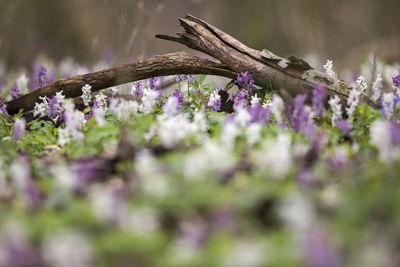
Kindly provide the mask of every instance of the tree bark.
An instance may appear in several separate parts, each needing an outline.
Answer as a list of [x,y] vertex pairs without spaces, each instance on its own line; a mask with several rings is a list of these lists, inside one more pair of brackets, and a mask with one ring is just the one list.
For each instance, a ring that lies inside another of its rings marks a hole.
[[140,61],[92,73],[81,75],[59,80],[54,83],[39,89],[7,103],[7,111],[11,114],[18,113],[20,109],[27,111],[33,109],[35,103],[39,98],[44,96],[51,97],[58,91],[62,91],[67,98],[79,97],[82,93],[82,87],[86,84],[92,85],[92,92],[118,85],[140,80],[154,77],[181,74],[202,74],[222,76],[233,79],[237,76],[237,73],[231,70],[224,64],[201,58],[181,52],[159,56],[152,59]]

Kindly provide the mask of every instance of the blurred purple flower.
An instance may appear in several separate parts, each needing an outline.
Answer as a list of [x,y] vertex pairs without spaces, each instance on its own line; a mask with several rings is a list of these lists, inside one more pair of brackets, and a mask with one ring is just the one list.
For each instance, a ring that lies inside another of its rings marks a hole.
[[324,103],[326,96],[326,88],[321,85],[317,85],[313,91],[313,95],[312,99],[313,107],[314,114],[318,116],[324,115]]
[[5,104],[5,98],[4,96],[0,96],[0,112],[5,113],[3,114],[8,114],[8,112],[6,108],[7,108],[7,104]]
[[176,78],[176,82],[184,81],[185,79],[185,75],[183,74],[181,75],[177,75]]
[[289,120],[291,126],[295,132],[303,131],[310,139],[312,139],[314,132],[313,127],[310,121],[310,114],[305,108],[305,101],[308,95],[304,94],[297,94],[295,100],[295,107]]
[[252,123],[257,122],[267,124],[270,122],[271,108],[272,107],[268,106],[264,108],[258,103],[255,107],[250,107],[248,110],[250,114],[252,119],[251,120]]
[[110,174],[110,169],[106,168],[109,166],[102,160],[91,157],[86,157],[84,158],[80,158],[74,161],[73,167],[78,178],[78,187],[84,186],[94,182],[102,180],[105,177]]
[[84,115],[85,120],[89,120],[94,114],[93,111],[91,111],[89,112]]
[[396,76],[392,77],[393,85],[394,83],[395,87],[400,89],[400,73]]
[[307,235],[305,240],[306,258],[309,266],[314,267],[332,267],[341,266],[340,262],[341,262],[339,254],[336,248],[329,239],[326,232],[325,232],[320,229],[313,227]]
[[251,76],[250,72],[246,71],[247,72],[242,72],[237,76],[237,80],[236,81],[240,89],[248,90],[251,94],[256,87],[254,87],[254,81]]
[[297,180],[300,186],[304,188],[311,188],[315,186],[317,181],[314,175],[311,167],[302,167],[299,172],[297,178]]
[[19,90],[18,85],[14,85],[16,86],[10,89],[10,95],[11,95],[13,100],[17,99],[19,96]]
[[389,122],[390,136],[391,134],[392,143],[397,146],[398,145],[400,145],[400,128],[393,122]]
[[348,135],[350,132],[352,128],[352,127],[351,123],[350,123],[344,119],[342,119],[336,122],[336,126],[339,128],[343,135]]
[[27,202],[29,208],[32,209],[38,209],[41,203],[42,196],[40,192],[39,187],[31,181],[29,181],[24,190],[24,192]]
[[143,85],[142,81],[137,81],[139,82],[135,82],[133,83],[134,89],[133,87],[132,94],[136,97],[142,97],[143,93],[142,89]]
[[153,77],[155,78],[150,78],[149,81],[149,86],[152,90],[156,90],[157,86],[158,77]]
[[14,142],[19,139],[21,139],[24,135],[26,124],[25,120],[22,118],[17,118],[13,126],[13,136],[12,138]]
[[333,157],[327,159],[326,161],[328,168],[332,171],[341,170],[344,166],[346,164],[347,158],[347,153],[344,147],[338,147],[335,151],[335,153]]
[[196,75],[186,75],[187,80],[190,82],[195,82],[197,77]]

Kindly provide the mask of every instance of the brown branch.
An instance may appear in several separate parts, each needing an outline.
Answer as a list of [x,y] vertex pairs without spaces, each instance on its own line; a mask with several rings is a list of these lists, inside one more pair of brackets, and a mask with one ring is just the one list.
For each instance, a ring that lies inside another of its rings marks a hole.
[[52,84],[32,92],[17,99],[7,103],[7,109],[10,114],[15,114],[21,109],[28,111],[32,109],[36,101],[38,101],[40,96],[45,96],[50,97],[60,90],[68,98],[79,97],[82,93],[81,88],[86,84],[92,85],[92,92],[118,85],[153,77],[181,74],[202,74],[223,76],[232,79],[236,77],[237,73],[231,70],[224,64],[201,58],[181,52],[159,56],[152,59],[140,61],[92,73],[81,75],[59,80]]

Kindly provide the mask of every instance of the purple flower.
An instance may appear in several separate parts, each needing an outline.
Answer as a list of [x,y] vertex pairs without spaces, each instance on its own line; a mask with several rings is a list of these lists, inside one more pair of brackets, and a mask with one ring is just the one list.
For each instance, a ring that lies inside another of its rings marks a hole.
[[399,74],[396,76],[392,77],[393,84],[396,85],[394,86],[400,89],[400,74]]
[[185,79],[185,75],[181,74],[183,75],[177,75],[176,78],[176,82],[184,81]]
[[391,134],[392,143],[397,146],[398,145],[400,145],[400,130],[398,126],[393,122],[389,122],[390,136]]
[[149,85],[152,90],[156,90],[157,85],[158,77],[153,77],[155,78],[150,78],[149,81]]
[[251,107],[247,110],[250,114],[252,119],[251,120],[252,123],[258,122],[266,124],[268,124],[270,121],[271,108],[269,106],[265,108],[264,108],[258,103],[255,107]]
[[16,86],[10,89],[10,93],[13,99],[14,100],[18,98],[19,94],[19,90],[18,85],[14,85]]
[[13,126],[13,140],[14,142],[19,139],[21,139],[24,135],[26,124],[25,120],[22,118],[17,118]]
[[317,85],[313,91],[312,104],[313,102],[313,110],[315,115],[320,116],[324,114],[324,103],[326,95],[326,88],[321,85]]
[[240,72],[242,73],[237,76],[237,81],[236,81],[240,89],[247,89],[251,94],[253,90],[257,88],[254,87],[254,81],[251,76],[250,72],[246,71],[247,72]]
[[85,120],[89,120],[94,114],[93,111],[91,111],[89,112],[84,115],[85,119]]
[[41,88],[45,86],[46,85],[46,81],[47,69],[42,65],[41,64],[38,70],[37,76],[37,80],[38,88]]
[[8,114],[8,112],[6,108],[7,108],[7,105],[5,103],[5,98],[4,96],[0,96],[0,112],[5,113],[3,114]]
[[93,103],[93,108],[95,109],[99,109],[99,105],[97,100],[96,99],[95,97]]
[[57,105],[58,102],[56,96],[52,96],[48,101],[48,105],[47,114],[49,118],[54,118],[56,117],[58,112]]
[[320,229],[313,227],[310,232],[306,236],[305,244],[306,254],[306,258],[310,267],[332,267],[341,266],[340,262],[341,262],[339,254],[336,248],[332,243],[326,233]]
[[142,97],[143,93],[142,88],[143,84],[142,81],[138,81],[138,82],[133,83],[134,87],[132,91],[132,94],[136,97]]
[[[304,94],[298,94],[295,99],[295,107],[289,119],[290,124],[294,131],[297,132],[301,131],[305,133],[311,140],[314,134],[314,129],[312,124],[311,123],[310,118],[310,114],[305,108],[305,101],[308,95]],[[285,108],[285,112],[287,115],[286,110],[286,106]]]
[[234,106],[237,107],[241,104],[249,103],[248,102],[249,93],[247,91],[243,90],[239,90],[233,97],[234,102]]
[[184,100],[184,96],[181,90],[177,89],[176,89],[173,94],[173,96],[177,98],[178,102],[178,109],[181,109],[183,105]]
[[194,82],[196,81],[197,76],[195,75],[186,75],[186,77],[188,81],[193,83]]
[[343,135],[348,135],[350,132],[352,128],[352,127],[351,123],[348,122],[344,119],[342,119],[338,121],[337,120],[336,124],[338,128],[339,128]]

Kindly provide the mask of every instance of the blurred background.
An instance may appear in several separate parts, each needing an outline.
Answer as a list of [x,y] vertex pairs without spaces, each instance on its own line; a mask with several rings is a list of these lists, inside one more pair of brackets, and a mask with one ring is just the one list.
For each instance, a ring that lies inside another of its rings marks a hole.
[[249,46],[258,49],[267,48],[279,55],[285,56],[294,55],[308,59],[312,63],[323,62],[327,59],[333,59],[336,68],[351,68],[356,66],[372,52],[390,64],[400,60],[400,42],[399,19],[400,1],[396,0],[334,0],[254,0],[250,1],[234,0],[148,0],[144,1],[126,0],[17,0],[0,0],[0,60],[10,70],[30,66],[41,53],[57,60],[69,57],[83,64],[90,64],[105,58],[114,65],[169,52],[188,50],[183,46],[154,38],[155,33],[172,34],[180,30],[177,18],[189,13],[204,19],[237,38]]

